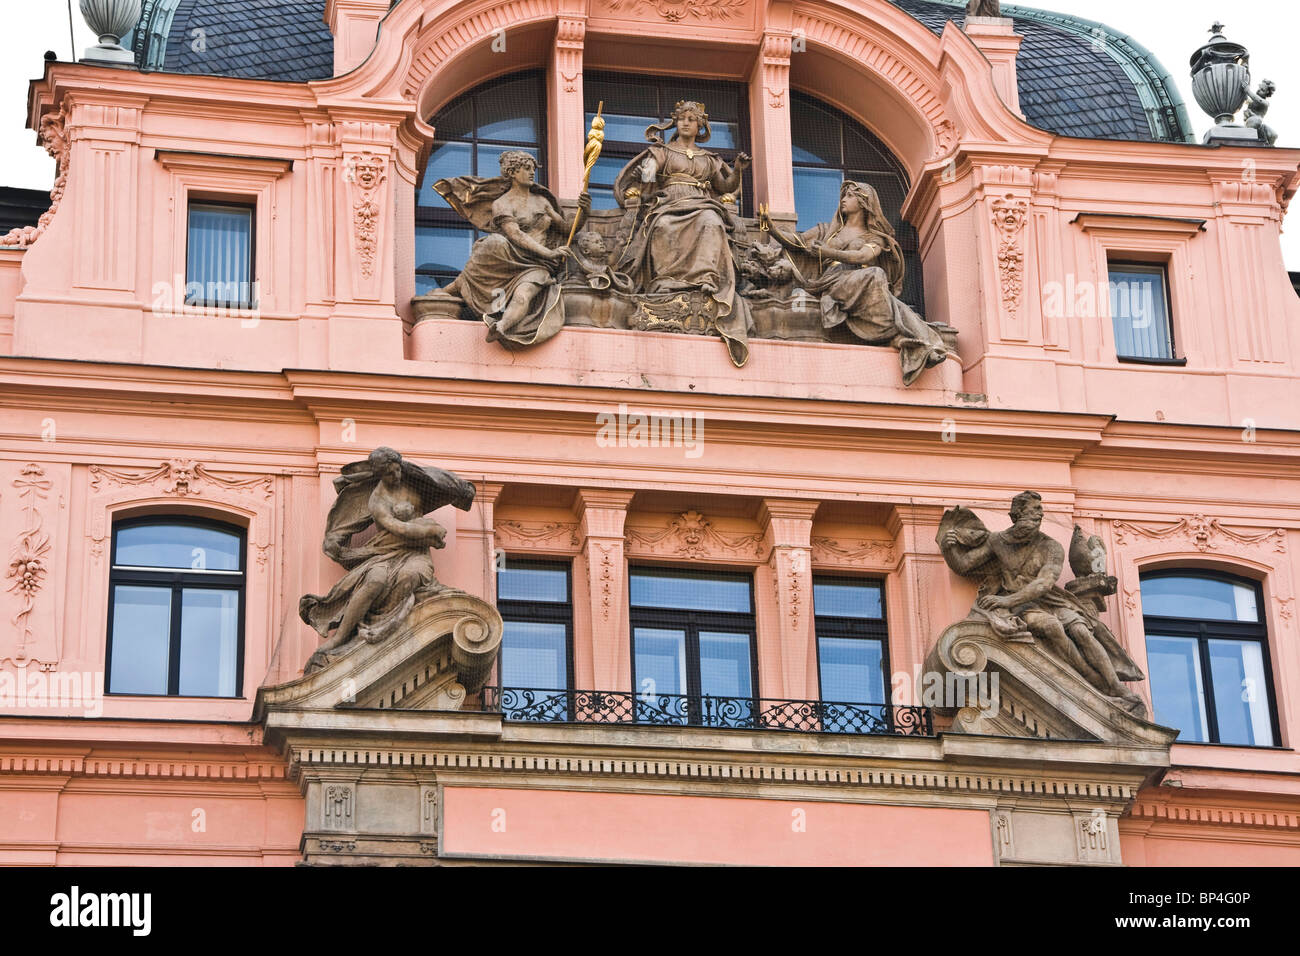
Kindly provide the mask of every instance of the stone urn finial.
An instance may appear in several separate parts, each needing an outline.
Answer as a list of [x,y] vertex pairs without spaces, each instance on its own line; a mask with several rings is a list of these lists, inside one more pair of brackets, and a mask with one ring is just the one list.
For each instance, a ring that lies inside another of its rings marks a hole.
[[85,51],[83,61],[95,63],[118,65],[131,65],[135,62],[134,54],[121,45],[121,39],[130,33],[139,21],[142,11],[142,0],[80,0],[80,8],[84,18],[91,29],[98,37],[98,43]]
[[1236,125],[1232,120],[1246,102],[1250,80],[1249,53],[1243,45],[1227,40],[1223,33],[1224,25],[1217,21],[1210,29],[1212,36],[1191,58],[1191,69],[1194,95],[1201,108],[1214,119],[1217,126],[1223,127]]

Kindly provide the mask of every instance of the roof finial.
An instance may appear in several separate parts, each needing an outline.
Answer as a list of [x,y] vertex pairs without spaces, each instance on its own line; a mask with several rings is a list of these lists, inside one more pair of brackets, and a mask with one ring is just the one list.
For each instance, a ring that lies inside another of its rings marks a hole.
[[1213,35],[1222,35],[1223,30],[1225,29],[1225,25],[1220,21],[1216,20],[1209,31]]

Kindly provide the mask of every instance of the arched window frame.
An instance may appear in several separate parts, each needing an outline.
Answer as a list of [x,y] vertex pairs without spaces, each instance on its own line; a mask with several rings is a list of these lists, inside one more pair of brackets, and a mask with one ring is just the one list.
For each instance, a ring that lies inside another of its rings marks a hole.
[[[1183,565],[1174,567],[1156,567],[1139,572],[1139,590],[1151,581],[1173,578],[1214,581],[1249,588],[1255,593],[1258,621],[1243,622],[1150,614],[1142,608],[1144,644],[1154,632],[1197,640],[1201,687],[1205,700],[1207,740],[1181,742],[1219,744],[1221,733],[1215,689],[1210,663],[1209,642],[1215,640],[1256,643],[1260,646],[1265,679],[1263,688],[1272,738],[1271,744],[1245,744],[1229,742],[1229,746],[1277,747],[1281,738],[1271,650],[1263,581],[1212,567]],[[1153,713],[1155,701],[1152,687]]]
[[[220,697],[238,699],[243,697],[248,568],[248,536],[246,528],[209,517],[155,512],[114,520],[112,527],[109,564],[107,630],[105,646],[105,691],[115,696]],[[117,586],[133,586],[168,589],[172,592],[169,631],[167,691],[163,694],[138,694],[113,690],[113,659],[115,594]],[[234,591],[237,595],[236,616],[236,653],[233,694],[225,695],[184,695],[180,689],[180,659],[183,611],[178,594],[188,588]],[[237,571],[198,570],[123,565],[119,563],[119,540],[122,532],[140,527],[168,527],[209,529],[233,536],[238,542],[239,567]]]
[[[488,178],[500,174],[495,162],[489,168],[480,162],[480,148],[501,149],[523,149],[535,152],[538,158],[537,182],[544,186],[547,182],[547,148],[552,120],[546,107],[544,73],[538,69],[530,68],[501,75],[469,89],[440,107],[429,120],[437,135],[430,152],[430,158],[442,147],[452,144],[468,144],[471,167],[465,174]],[[481,137],[478,115],[478,98],[503,86],[522,80],[531,80],[536,83],[538,100],[534,103],[538,120],[537,142]],[[434,228],[463,232],[474,241],[481,237],[481,233],[445,205],[420,205],[420,195],[432,189],[432,183],[425,181],[429,171],[427,162],[416,184],[415,228],[417,251],[419,247],[419,229]],[[467,106],[471,112],[469,138],[447,139],[438,134],[439,117]],[[421,271],[421,264],[416,262],[417,294],[430,291],[429,282],[440,287],[446,285],[456,273],[435,271]]]

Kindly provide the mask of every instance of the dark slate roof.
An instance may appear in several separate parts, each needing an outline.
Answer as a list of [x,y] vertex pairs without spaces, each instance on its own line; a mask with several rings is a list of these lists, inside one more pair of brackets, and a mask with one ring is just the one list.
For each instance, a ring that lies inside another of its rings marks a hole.
[[[1036,127],[1068,136],[1106,139],[1187,141],[1190,127],[1182,101],[1162,67],[1135,41],[1101,25],[1077,17],[1005,5],[1004,12],[1015,19],[1017,32],[1025,36],[1018,62],[1020,102],[1028,121]],[[324,0],[158,0],[159,7],[177,3],[169,32],[164,67],[167,71],[297,81],[329,78],[332,74],[332,38],[323,20]],[[963,20],[965,13],[963,0],[890,0],[938,35],[949,19]],[[195,50],[195,30],[202,30],[206,49]]]
[[333,64],[333,38],[324,19],[324,0],[179,0],[168,37],[164,68],[170,72],[220,75],[299,82],[331,77]]
[[25,226],[35,226],[40,218],[50,207],[52,202],[50,191],[12,187],[0,187],[0,234],[8,233],[12,229]]
[[[1020,105],[1028,121],[1036,127],[1068,136],[1105,139],[1188,141],[1191,128],[1182,99],[1163,67],[1137,42],[1101,24],[1068,15],[1003,4],[1003,14],[1014,19],[1016,32],[1025,36],[1016,62]],[[890,0],[938,35],[948,20],[964,21],[966,4],[958,0]]]

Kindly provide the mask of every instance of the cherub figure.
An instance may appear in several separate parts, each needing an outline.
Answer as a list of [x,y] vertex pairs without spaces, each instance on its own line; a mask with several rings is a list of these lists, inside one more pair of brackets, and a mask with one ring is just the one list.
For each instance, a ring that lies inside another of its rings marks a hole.
[[623,273],[614,271],[609,263],[610,254],[603,236],[592,230],[582,230],[576,238],[575,244],[570,250],[571,263],[577,268],[571,268],[569,282],[577,282],[597,290],[613,290],[632,294],[634,288],[631,278]]
[[1264,122],[1264,118],[1270,106],[1269,100],[1276,91],[1276,85],[1273,81],[1265,79],[1261,83],[1257,91],[1252,93],[1247,87],[1246,92],[1248,103],[1244,113],[1245,124],[1249,128],[1257,130],[1260,138],[1270,146],[1275,145],[1279,134]]

